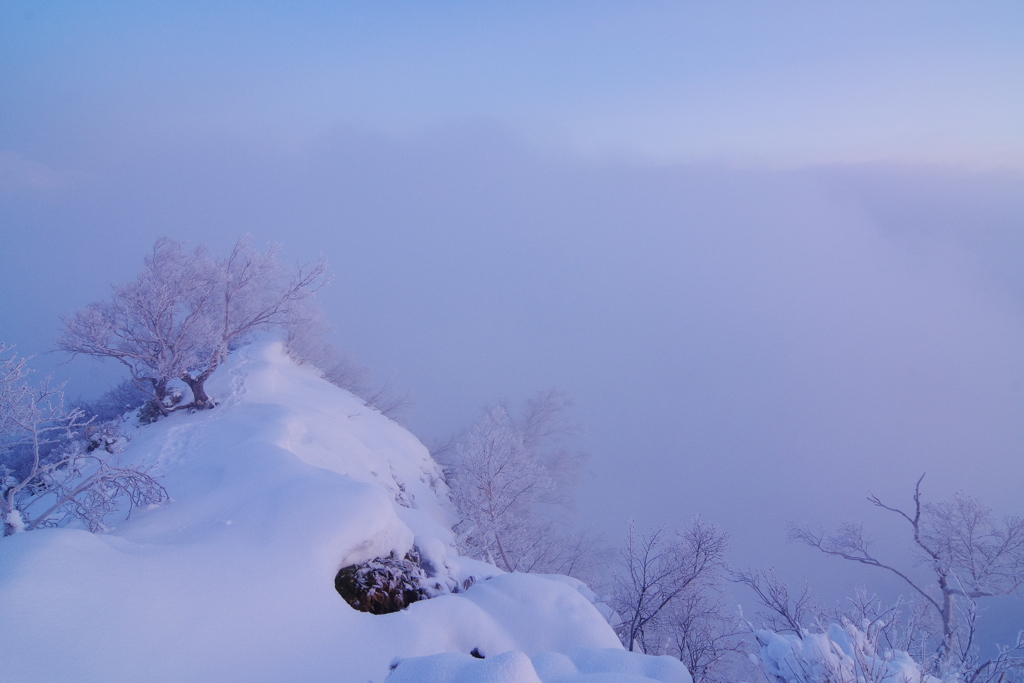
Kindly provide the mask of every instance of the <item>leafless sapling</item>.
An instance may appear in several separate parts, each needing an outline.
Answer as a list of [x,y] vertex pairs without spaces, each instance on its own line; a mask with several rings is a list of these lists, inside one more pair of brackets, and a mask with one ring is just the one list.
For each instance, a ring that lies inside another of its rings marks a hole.
[[628,650],[632,650],[638,645],[646,650],[649,636],[653,635],[660,620],[666,617],[673,606],[690,594],[701,591],[719,579],[725,568],[723,559],[728,537],[715,527],[697,518],[689,528],[670,536],[663,525],[645,535],[636,533],[634,526],[631,522],[622,552],[622,565],[615,582],[614,606],[623,621],[619,631]]
[[802,639],[805,629],[814,620],[817,610],[814,604],[811,588],[808,584],[804,584],[799,593],[792,597],[788,585],[779,578],[775,570],[747,570],[733,572],[730,578],[735,582],[745,585],[753,591],[761,605],[761,609],[755,614],[761,621],[762,626],[776,633],[791,633]]

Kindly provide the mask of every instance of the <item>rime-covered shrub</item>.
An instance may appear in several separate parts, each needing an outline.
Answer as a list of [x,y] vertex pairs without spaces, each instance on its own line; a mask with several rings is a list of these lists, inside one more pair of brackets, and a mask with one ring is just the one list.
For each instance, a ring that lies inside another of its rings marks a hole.
[[131,380],[124,380],[107,391],[94,401],[76,403],[72,407],[79,409],[84,413],[85,418],[98,423],[105,423],[124,416],[128,412],[140,409],[149,398],[148,394],[141,389]]
[[774,683],[941,683],[938,679],[924,673],[921,666],[905,652],[891,649],[883,651],[870,629],[862,630],[850,622],[841,625],[833,623],[822,633],[805,632],[800,635],[779,634],[766,630],[756,631],[756,639],[761,647],[760,663],[766,678]]

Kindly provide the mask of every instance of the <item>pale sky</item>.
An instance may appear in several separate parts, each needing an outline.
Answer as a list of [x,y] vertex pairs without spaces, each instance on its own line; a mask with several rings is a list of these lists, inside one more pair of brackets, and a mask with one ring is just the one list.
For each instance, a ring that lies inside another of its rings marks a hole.
[[45,3],[5,0],[0,5],[0,81],[4,96],[0,140],[15,151],[39,149],[54,132],[116,127],[123,135],[221,135],[273,144],[307,144],[334,127],[348,125],[401,133],[454,121],[494,119],[537,142],[593,153],[657,159],[779,164],[884,160],[1024,165],[1024,40],[1024,6],[1016,2],[855,2],[273,3]]
[[[408,425],[421,437],[441,437],[472,422],[482,404],[504,395],[514,400],[555,384],[574,396],[592,459],[580,512],[614,537],[631,515],[641,523],[684,523],[697,513],[732,533],[737,564],[786,568],[794,580],[817,573],[840,592],[871,574],[831,574],[837,567],[783,542],[786,521],[883,520],[863,502],[867,491],[905,501],[922,470],[936,497],[964,488],[1006,513],[1024,513],[1024,276],[1024,4],[1018,2],[328,3],[85,3],[0,0],[0,338],[27,354],[48,351],[62,315],[108,294],[110,285],[132,277],[155,238],[166,235],[223,249],[246,231],[259,243],[282,242],[290,259],[328,258],[336,279],[322,299],[341,344],[383,376],[410,390],[418,406]],[[44,354],[36,365],[71,378],[73,393],[99,393],[117,372]]]

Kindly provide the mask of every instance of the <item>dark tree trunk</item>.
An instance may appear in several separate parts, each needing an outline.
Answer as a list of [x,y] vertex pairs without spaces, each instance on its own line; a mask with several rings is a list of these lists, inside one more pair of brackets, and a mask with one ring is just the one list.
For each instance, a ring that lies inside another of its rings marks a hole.
[[193,378],[188,374],[183,375],[181,379],[188,385],[193,395],[193,402],[187,407],[197,410],[212,409],[216,404],[208,395],[205,390],[205,382],[216,367],[215,365]]
[[193,379],[189,378],[184,380],[189,387],[193,395],[193,401],[188,407],[198,410],[212,408],[213,404],[206,392],[204,386],[205,378],[200,377],[199,379]]
[[147,380],[151,383],[153,390],[153,394],[156,404],[163,406],[162,405],[167,393],[167,385],[168,381],[166,378],[156,379],[148,376]]

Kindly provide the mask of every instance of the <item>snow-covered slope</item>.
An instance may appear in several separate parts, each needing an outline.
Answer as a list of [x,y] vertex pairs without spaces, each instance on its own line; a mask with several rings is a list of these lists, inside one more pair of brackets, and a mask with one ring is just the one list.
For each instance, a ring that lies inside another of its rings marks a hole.
[[[590,600],[588,589],[570,578],[507,574],[454,553],[439,469],[412,434],[285,357],[277,344],[261,344],[242,349],[209,381],[210,393],[222,402],[216,410],[193,414],[179,413],[138,431],[121,457],[127,462],[151,464],[173,500],[164,507],[137,512],[104,535],[69,528],[34,531],[0,539],[0,679],[7,681],[383,681],[394,663],[393,681],[518,681],[657,680],[688,683],[689,677],[678,661],[627,654]],[[353,610],[336,592],[333,579],[341,567],[409,550],[415,544],[428,562],[456,581],[479,578],[468,590],[414,603],[404,611],[379,616]],[[475,648],[488,659],[469,657]]]

